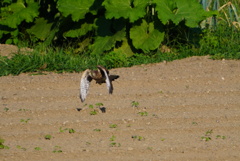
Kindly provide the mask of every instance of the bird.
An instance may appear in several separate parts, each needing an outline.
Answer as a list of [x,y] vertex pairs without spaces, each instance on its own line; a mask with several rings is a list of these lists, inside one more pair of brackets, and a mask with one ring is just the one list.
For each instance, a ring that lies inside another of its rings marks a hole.
[[113,88],[112,81],[119,78],[119,75],[109,75],[109,71],[104,67],[100,65],[97,66],[98,70],[94,70],[86,69],[83,73],[81,77],[80,84],[80,96],[81,102],[84,102],[87,96],[89,90],[90,84],[93,79],[97,82],[96,83],[101,85],[102,83],[106,83],[109,94],[112,94],[113,92]]

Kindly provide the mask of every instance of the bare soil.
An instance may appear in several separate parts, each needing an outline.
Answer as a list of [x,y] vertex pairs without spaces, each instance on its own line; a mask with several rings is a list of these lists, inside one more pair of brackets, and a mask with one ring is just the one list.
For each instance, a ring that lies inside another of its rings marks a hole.
[[[171,62],[136,66],[129,68],[112,69],[109,73],[121,75],[119,79],[113,82],[114,90],[112,95],[107,94],[106,84],[99,85],[92,82],[86,101],[82,104],[79,98],[79,84],[81,73],[66,73],[62,74],[50,73],[43,75],[22,74],[18,76],[6,76],[0,78],[0,137],[5,140],[4,144],[10,149],[0,149],[0,160],[18,161],[23,160],[56,160],[60,161],[75,160],[102,160],[106,161],[119,160],[129,161],[138,160],[205,160],[227,160],[236,161],[240,160],[240,61],[230,60],[212,60],[207,57],[192,57]],[[102,110],[96,108],[97,115],[90,115],[91,109],[87,107],[92,104],[95,108],[96,103],[103,103]],[[139,102],[138,107],[132,107],[132,101]],[[43,138],[48,134],[53,137],[49,140]],[[69,133],[69,129],[74,129],[75,133]]]

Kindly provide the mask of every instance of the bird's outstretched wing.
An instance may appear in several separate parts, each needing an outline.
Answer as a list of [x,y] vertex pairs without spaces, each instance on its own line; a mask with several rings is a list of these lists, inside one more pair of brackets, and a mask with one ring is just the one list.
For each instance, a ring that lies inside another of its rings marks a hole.
[[113,88],[112,83],[109,78],[108,71],[103,67],[99,65],[98,66],[97,65],[98,69],[104,73],[105,77],[106,80],[105,80],[109,94],[112,94],[113,92]]
[[85,99],[86,99],[90,85],[90,83],[92,79],[92,77],[90,75],[90,70],[88,69],[84,71],[81,78],[80,85],[80,98],[83,103]]

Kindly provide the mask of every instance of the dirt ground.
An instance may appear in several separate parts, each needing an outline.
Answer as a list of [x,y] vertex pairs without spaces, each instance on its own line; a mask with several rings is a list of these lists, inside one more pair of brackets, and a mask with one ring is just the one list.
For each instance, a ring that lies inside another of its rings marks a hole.
[[[20,161],[43,160],[56,160],[61,161],[74,160],[93,161],[100,160],[104,161],[121,160],[128,161],[155,160],[199,160],[236,161],[240,160],[240,61],[230,60],[212,60],[207,57],[193,57],[171,62],[136,66],[129,68],[111,69],[110,73],[120,75],[119,79],[113,82],[114,90],[112,95],[107,94],[106,84],[98,85],[92,82],[86,101],[82,104],[79,98],[79,84],[81,73],[66,73],[62,74],[50,73],[43,75],[22,74],[18,76],[6,76],[0,78],[0,137],[5,140],[4,145],[10,148],[0,149],[0,160]],[[90,114],[95,109],[87,108],[93,104],[97,112],[94,116]],[[96,103],[102,103],[101,109],[96,108]],[[45,139],[45,135],[52,135],[51,139]],[[131,107],[138,104],[138,107]]]

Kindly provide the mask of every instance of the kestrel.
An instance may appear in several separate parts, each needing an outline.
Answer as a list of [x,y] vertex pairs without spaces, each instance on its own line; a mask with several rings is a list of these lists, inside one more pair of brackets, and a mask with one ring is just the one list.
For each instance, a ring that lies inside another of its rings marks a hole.
[[90,83],[92,80],[93,79],[99,84],[106,83],[109,94],[112,94],[113,90],[112,80],[113,81],[120,77],[117,75],[109,75],[109,71],[105,68],[102,66],[99,65],[97,66],[98,70],[93,70],[87,69],[83,72],[80,83],[80,98],[83,103],[85,99],[86,99],[90,85]]

